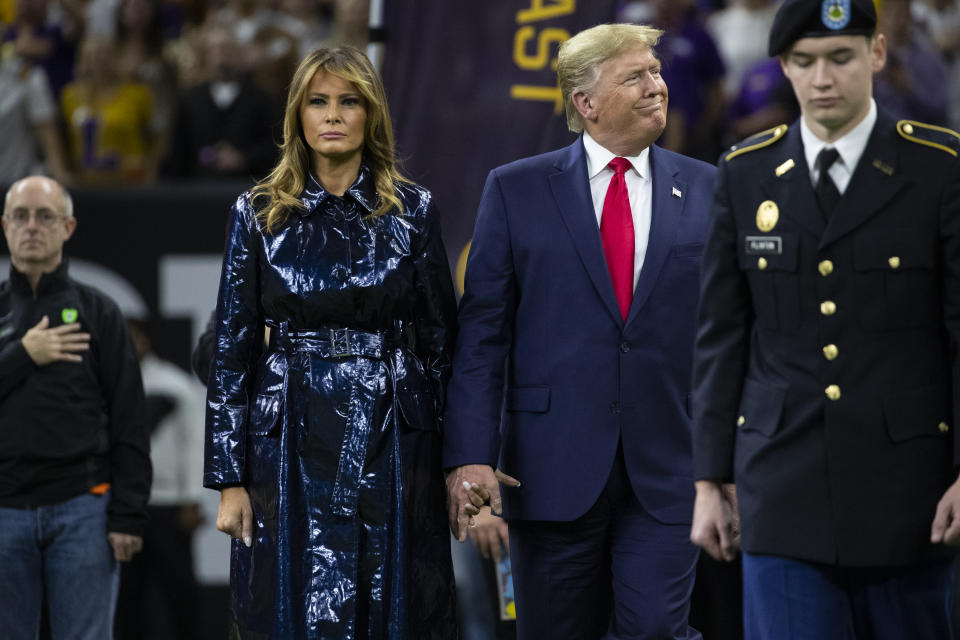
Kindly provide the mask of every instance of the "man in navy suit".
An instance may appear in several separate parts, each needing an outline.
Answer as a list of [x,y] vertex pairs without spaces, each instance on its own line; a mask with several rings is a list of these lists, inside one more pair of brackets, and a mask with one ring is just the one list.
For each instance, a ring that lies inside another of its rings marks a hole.
[[617,638],[700,638],[687,622],[697,552],[688,537],[693,501],[689,400],[699,267],[713,186],[714,167],[653,146],[666,124],[667,92],[653,48],[661,31],[640,25],[600,25],[578,34],[561,46],[557,69],[570,129],[584,134],[566,148],[498,167],[489,174],[479,208],[460,310],[460,331],[446,409],[444,451],[452,531],[462,540],[476,500],[501,510],[499,477],[503,482],[502,511],[509,524],[519,637],[576,639]]

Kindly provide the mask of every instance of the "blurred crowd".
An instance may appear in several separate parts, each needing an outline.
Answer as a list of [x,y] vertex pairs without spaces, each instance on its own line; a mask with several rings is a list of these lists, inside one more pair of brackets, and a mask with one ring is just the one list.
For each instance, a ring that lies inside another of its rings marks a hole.
[[287,82],[303,54],[319,46],[344,43],[365,46],[367,36],[368,0],[0,0],[0,134],[6,142],[0,152],[0,185],[41,170],[68,185],[150,184],[159,179],[259,178],[274,164]]
[[[286,81],[297,61],[313,48],[327,44],[366,45],[369,0],[0,0],[0,130],[6,143],[0,151],[0,185],[40,170],[70,185],[149,184],[159,179],[260,178],[275,161]],[[653,24],[666,31],[658,49],[670,95],[670,116],[661,146],[711,162],[732,142],[797,117],[798,108],[776,60],[766,56],[766,37],[778,4],[777,0],[631,0],[620,3],[618,20]],[[956,0],[879,0],[880,30],[888,36],[890,59],[875,85],[878,96],[893,115],[960,129],[960,2]]]
[[[657,50],[664,64],[663,76],[669,89],[670,111],[662,146],[713,163],[721,151],[735,142],[762,130],[793,120],[800,114],[795,98],[780,69],[779,62],[767,56],[767,37],[779,3],[775,0],[636,0],[624,3],[619,20],[652,24],[666,31]],[[875,97],[897,118],[908,118],[955,129],[960,128],[960,3],[956,0],[874,0],[878,9],[879,31],[887,36],[888,56],[886,67],[875,80]]]

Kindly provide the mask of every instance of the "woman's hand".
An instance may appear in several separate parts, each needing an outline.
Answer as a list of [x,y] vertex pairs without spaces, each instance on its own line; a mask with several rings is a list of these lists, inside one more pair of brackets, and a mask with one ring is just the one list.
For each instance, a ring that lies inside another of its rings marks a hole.
[[217,518],[217,529],[235,538],[240,538],[247,547],[252,547],[253,535],[253,522],[252,509],[249,496],[244,487],[230,487],[221,490],[221,494]]

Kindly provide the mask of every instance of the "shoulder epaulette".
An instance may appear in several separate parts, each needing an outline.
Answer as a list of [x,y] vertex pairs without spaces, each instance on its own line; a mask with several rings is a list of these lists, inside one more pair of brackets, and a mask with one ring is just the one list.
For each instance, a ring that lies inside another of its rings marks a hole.
[[725,158],[728,161],[737,156],[748,152],[768,146],[776,142],[785,135],[788,129],[788,125],[782,124],[777,126],[753,135],[747,138],[730,149]]
[[897,124],[897,130],[901,137],[909,141],[939,149],[957,157],[960,146],[960,134],[948,128],[932,125],[910,120],[900,120]]

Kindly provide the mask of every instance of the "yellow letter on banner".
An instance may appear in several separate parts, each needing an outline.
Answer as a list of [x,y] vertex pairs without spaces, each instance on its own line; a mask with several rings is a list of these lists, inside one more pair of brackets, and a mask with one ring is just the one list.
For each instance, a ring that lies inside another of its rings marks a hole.
[[532,0],[530,9],[519,11],[516,15],[517,24],[522,24],[541,20],[553,17],[572,14],[575,10],[575,0],[553,0],[549,5],[545,4],[551,0]]
[[[559,44],[570,38],[567,30],[556,28],[549,28],[541,31],[537,40],[537,49],[535,55],[526,55],[526,45],[535,33],[535,29],[529,25],[518,29],[515,35],[514,50],[514,61],[519,68],[527,70],[537,70],[546,68],[549,59],[551,43]],[[557,62],[555,57],[551,63],[551,69],[556,70]]]
[[518,100],[526,100],[554,102],[554,112],[557,114],[561,113],[563,108],[563,102],[561,90],[558,86],[551,87],[547,86],[519,85],[511,85],[511,98]]

